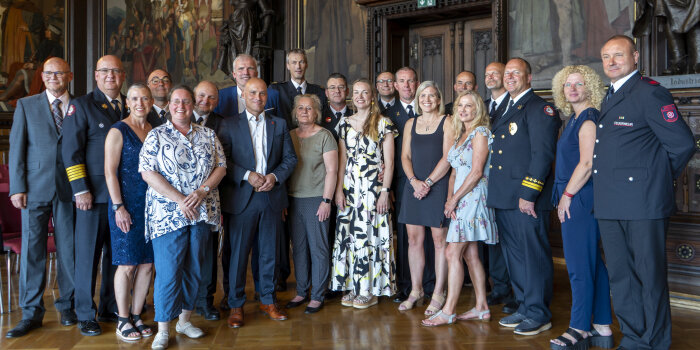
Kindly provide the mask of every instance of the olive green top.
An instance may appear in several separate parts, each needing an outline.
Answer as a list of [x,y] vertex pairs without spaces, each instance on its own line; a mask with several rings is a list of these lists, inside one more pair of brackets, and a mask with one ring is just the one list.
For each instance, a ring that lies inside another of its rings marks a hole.
[[296,130],[292,130],[290,133],[298,160],[296,167],[289,181],[288,192],[289,196],[300,198],[317,197],[323,196],[324,187],[326,172],[323,157],[324,153],[338,149],[337,143],[331,132],[322,127],[318,132],[311,136],[304,138],[298,138]]

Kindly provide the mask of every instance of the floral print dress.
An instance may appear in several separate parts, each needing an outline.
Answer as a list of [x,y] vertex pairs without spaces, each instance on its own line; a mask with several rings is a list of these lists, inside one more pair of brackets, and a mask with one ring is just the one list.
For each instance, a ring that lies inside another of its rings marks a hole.
[[349,291],[358,296],[389,296],[395,294],[395,268],[392,233],[391,213],[378,214],[376,208],[382,185],[378,178],[383,162],[383,142],[386,137],[397,137],[398,131],[388,118],[383,117],[379,122],[378,140],[374,141],[352,128],[346,116],[339,123],[339,142],[345,142],[347,159],[343,184],[346,206],[343,211],[338,210],[336,226],[336,236],[334,241],[330,289],[336,291]]
[[471,192],[462,197],[455,208],[456,219],[451,220],[446,238],[446,242],[460,242],[483,241],[488,244],[497,244],[497,233],[494,209],[486,207],[491,146],[492,142],[491,133],[486,127],[479,126],[467,136],[467,140],[460,145],[455,144],[449,151],[447,159],[456,172],[453,194],[459,189],[472,169],[472,157],[473,153],[472,140],[477,132],[488,138],[489,156],[484,166],[483,176]]

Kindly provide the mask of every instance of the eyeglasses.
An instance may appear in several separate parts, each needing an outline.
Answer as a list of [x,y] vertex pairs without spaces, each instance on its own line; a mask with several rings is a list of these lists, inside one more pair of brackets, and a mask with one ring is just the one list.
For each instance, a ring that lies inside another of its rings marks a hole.
[[159,77],[155,77],[150,80],[150,84],[154,85],[158,85],[162,83],[162,84],[166,85],[171,83],[171,79],[169,77],[157,78]]
[[570,87],[575,86],[577,88],[582,88],[585,84],[582,82],[578,82],[573,84],[568,82],[564,84],[565,89],[566,88],[572,88]]
[[49,77],[54,76],[58,78],[62,78],[65,75],[70,73],[70,71],[43,71],[42,74],[47,77]]
[[187,106],[192,104],[192,100],[188,99],[181,99],[183,100],[178,99],[175,99],[170,101],[170,103],[174,105],[179,105],[181,104]]
[[96,71],[102,74],[107,75],[111,72],[112,74],[117,75],[124,73],[125,73],[125,71],[121,69],[117,68],[100,68],[102,69],[97,69]]
[[379,84],[383,84],[385,83],[390,84],[394,82],[394,80],[392,79],[381,79],[377,80],[378,85]]
[[344,85],[334,85],[326,87],[328,88],[326,89],[330,90],[334,90],[338,89],[340,91],[344,91],[348,88]]

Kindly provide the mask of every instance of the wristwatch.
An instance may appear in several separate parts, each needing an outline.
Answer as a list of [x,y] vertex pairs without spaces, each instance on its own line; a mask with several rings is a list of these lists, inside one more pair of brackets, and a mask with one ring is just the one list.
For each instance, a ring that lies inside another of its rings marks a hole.
[[205,185],[199,188],[203,189],[206,193],[209,193],[210,189],[210,187]]
[[322,198],[322,202],[325,203],[331,203],[331,199],[327,198],[323,197],[325,198]]
[[113,204],[112,206],[112,210],[115,212],[121,207],[125,204],[122,203],[117,203],[119,204]]
[[431,187],[435,184],[434,183],[430,178],[426,178],[425,183],[430,187]]
[[388,192],[391,190],[388,188],[384,188],[384,186],[381,190],[381,192]]

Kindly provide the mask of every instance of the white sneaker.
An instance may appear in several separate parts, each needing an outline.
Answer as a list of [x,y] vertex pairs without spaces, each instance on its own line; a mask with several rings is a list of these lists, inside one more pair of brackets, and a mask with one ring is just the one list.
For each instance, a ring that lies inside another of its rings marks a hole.
[[166,349],[168,346],[169,337],[169,333],[165,331],[158,331],[153,340],[151,348],[154,349]]
[[192,323],[188,321],[188,322],[182,325],[181,325],[179,321],[176,324],[176,332],[182,334],[186,335],[188,337],[193,339],[200,338],[204,336],[204,332],[199,328],[195,327]]

